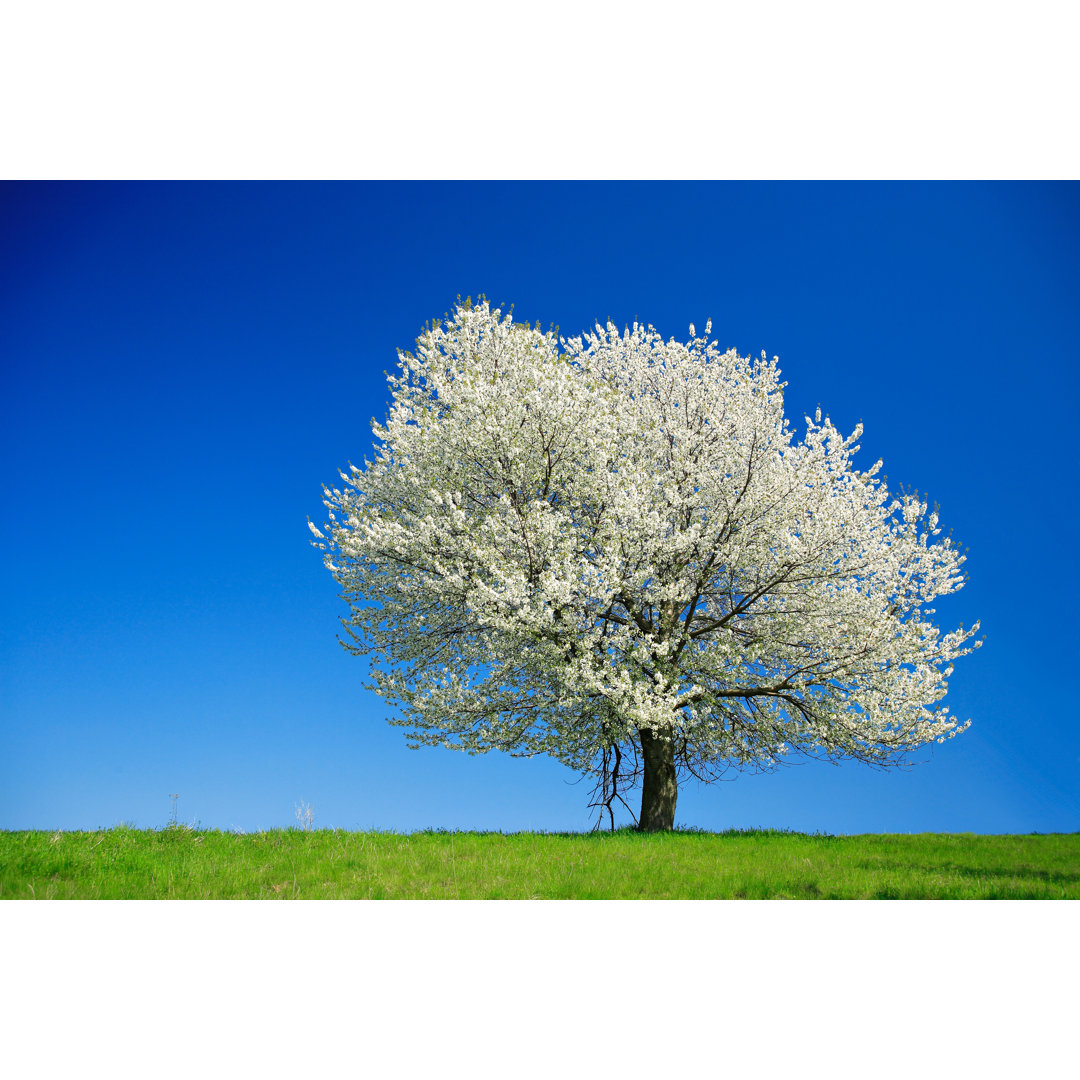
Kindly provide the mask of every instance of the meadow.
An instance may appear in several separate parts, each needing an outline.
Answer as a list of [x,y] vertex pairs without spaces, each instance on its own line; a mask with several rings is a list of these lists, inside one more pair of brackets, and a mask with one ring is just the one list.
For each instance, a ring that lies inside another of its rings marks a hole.
[[585,834],[495,833],[430,831],[411,833],[287,829],[243,834],[173,825],[156,831],[123,826],[94,832],[0,831],[0,899],[1076,899],[1080,898],[1080,833],[1017,835],[934,834],[812,835],[768,830],[639,834],[630,829]]

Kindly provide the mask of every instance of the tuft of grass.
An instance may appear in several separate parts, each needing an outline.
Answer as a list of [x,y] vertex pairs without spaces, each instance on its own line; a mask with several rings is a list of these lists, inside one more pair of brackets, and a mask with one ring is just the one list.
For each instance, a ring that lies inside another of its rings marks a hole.
[[0,831],[0,899],[1049,899],[1080,899],[1080,833],[988,836],[949,834],[830,836],[766,830],[640,834],[629,828],[605,833],[353,832],[342,830],[289,829],[244,834],[173,824],[158,831],[123,826],[96,832]]

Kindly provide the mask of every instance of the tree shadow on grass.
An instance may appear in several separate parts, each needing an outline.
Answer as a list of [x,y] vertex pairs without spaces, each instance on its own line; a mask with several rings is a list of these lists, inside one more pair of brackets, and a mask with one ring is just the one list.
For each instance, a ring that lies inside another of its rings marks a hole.
[[978,868],[974,867],[959,867],[954,871],[961,877],[972,878],[1016,879],[1027,882],[1060,886],[1077,885],[1080,881],[1080,871],[1056,870],[1043,869],[1026,865],[1019,866]]
[[890,860],[864,860],[857,864],[858,869],[870,872],[902,872],[922,874],[930,876],[953,876],[961,879],[1011,881],[1064,887],[1080,884],[1080,871],[1046,869],[1024,864],[1001,866],[975,866],[950,863],[918,863],[903,859]]

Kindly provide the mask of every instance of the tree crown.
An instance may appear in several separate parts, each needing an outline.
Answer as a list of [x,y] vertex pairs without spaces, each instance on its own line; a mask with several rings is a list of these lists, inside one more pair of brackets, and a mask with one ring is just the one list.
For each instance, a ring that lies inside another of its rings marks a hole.
[[576,770],[608,777],[613,754],[636,757],[643,729],[673,742],[677,766],[704,778],[729,765],[769,767],[790,750],[895,765],[911,749],[964,731],[941,703],[955,659],[973,650],[978,626],[942,634],[931,620],[933,601],[962,587],[964,557],[938,527],[938,514],[915,495],[892,496],[876,465],[862,472],[853,463],[862,427],[845,437],[818,412],[799,441],[785,420],[778,359],[742,357],[691,330],[688,342],[665,341],[650,327],[598,326],[571,340],[518,323],[485,303],[464,306],[424,332],[411,353],[401,352],[386,423],[373,422],[375,458],[340,474],[344,486],[324,489],[329,522],[313,533],[350,606],[345,647],[371,657],[371,686],[396,707],[391,721],[408,727],[412,745],[437,744],[473,752],[546,753]]

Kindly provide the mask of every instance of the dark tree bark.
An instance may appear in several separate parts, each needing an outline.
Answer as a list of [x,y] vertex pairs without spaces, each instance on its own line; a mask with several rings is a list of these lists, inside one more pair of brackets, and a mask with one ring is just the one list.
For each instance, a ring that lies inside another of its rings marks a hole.
[[672,830],[677,797],[677,782],[673,744],[670,739],[663,739],[647,729],[639,731],[643,755],[644,770],[642,800],[638,829],[644,832]]

